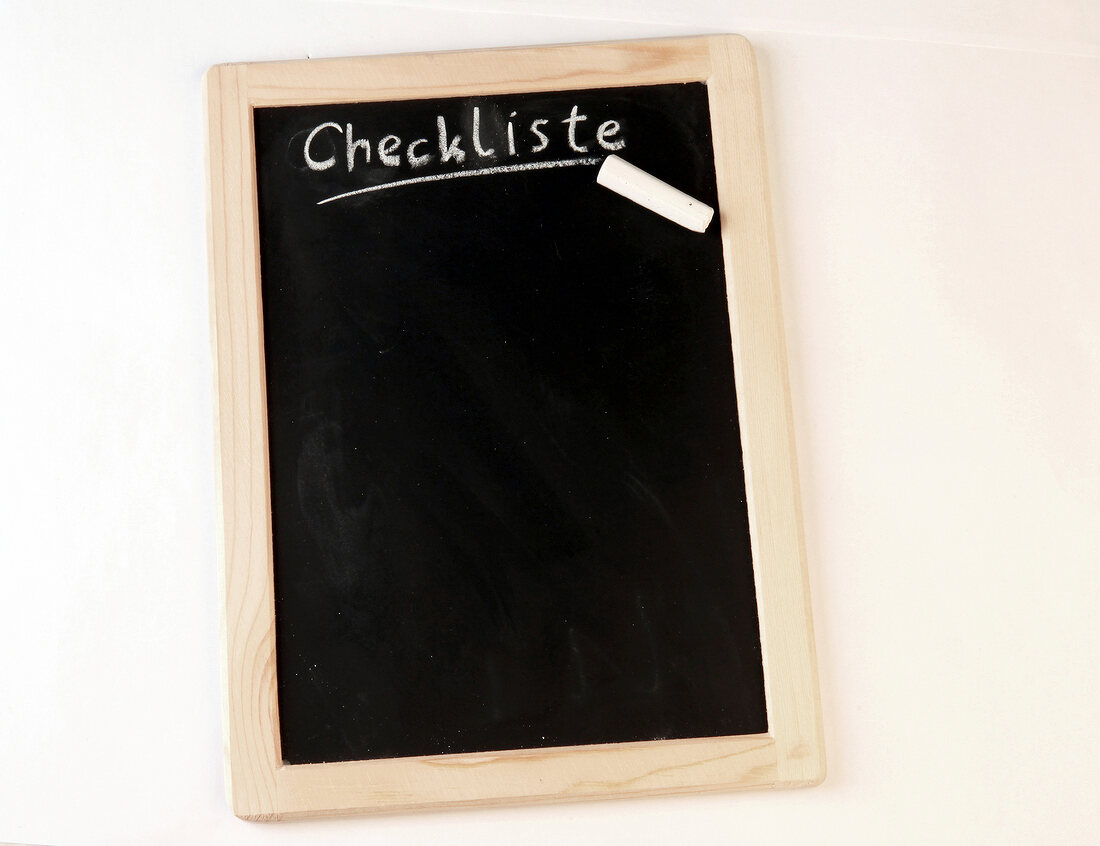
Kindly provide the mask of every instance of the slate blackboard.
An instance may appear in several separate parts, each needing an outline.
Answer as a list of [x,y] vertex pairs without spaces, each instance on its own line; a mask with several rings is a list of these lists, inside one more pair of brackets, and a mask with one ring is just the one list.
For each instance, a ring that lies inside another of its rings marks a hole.
[[[720,232],[692,233],[596,185],[594,166],[609,150],[718,209],[706,84],[696,82],[549,93],[254,109],[274,562],[279,724],[283,760],[292,764],[766,732],[767,717]],[[455,173],[512,167],[458,179]]]
[[[235,814],[252,819],[816,784],[824,775],[824,751],[757,71],[751,46],[737,35],[217,66],[204,76],[216,416],[227,796]],[[615,185],[633,166],[687,194],[683,229],[601,186],[663,201],[681,194]]]

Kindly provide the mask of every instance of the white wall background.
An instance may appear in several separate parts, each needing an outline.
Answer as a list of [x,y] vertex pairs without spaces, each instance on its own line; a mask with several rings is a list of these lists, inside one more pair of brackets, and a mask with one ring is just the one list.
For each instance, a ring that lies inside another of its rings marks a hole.
[[[932,2],[653,0],[437,0],[401,7],[370,2],[6,3],[0,5],[0,748],[0,840],[42,844],[357,843],[1087,844],[1100,837],[1100,420],[1100,6],[1088,0]],[[232,818],[222,797],[213,460],[199,76],[212,63],[739,31],[755,42],[761,68],[831,774],[817,789],[259,825]]]

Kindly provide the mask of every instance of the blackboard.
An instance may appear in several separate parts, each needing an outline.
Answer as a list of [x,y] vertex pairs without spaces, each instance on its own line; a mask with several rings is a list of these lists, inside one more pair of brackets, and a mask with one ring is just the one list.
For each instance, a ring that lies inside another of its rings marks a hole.
[[[764,732],[767,722],[720,233],[693,233],[596,185],[595,167],[585,164],[401,184],[408,177],[466,174],[474,167],[576,162],[599,152],[597,125],[613,119],[618,154],[709,204],[718,206],[706,85],[697,82],[542,94],[256,109],[255,124],[273,527],[280,726],[284,761],[303,763]],[[378,162],[377,145],[385,137],[423,141],[415,151],[436,159],[419,168]],[[462,168],[438,158],[452,143],[466,155]],[[348,141],[370,141],[371,163],[357,146],[348,169]],[[369,186],[383,189],[324,201]]]
[[[820,779],[822,757],[786,383],[751,52],[741,38],[720,38],[213,68],[205,83],[210,131],[212,300],[218,365],[230,799],[237,814],[253,817],[739,786],[811,783]],[[596,170],[612,152],[717,210],[713,223],[700,235],[598,186]]]

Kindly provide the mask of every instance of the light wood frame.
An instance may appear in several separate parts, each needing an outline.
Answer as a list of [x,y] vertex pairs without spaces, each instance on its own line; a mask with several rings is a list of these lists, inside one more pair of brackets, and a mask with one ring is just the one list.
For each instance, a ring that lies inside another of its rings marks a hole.
[[[749,43],[737,35],[466,52],[214,66],[203,80],[208,135],[209,257],[215,376],[217,473],[222,601],[225,752],[228,800],[238,817],[261,820],[316,815],[816,784],[824,777],[824,749],[780,303],[756,65]],[[769,731],[765,734],[302,765],[282,764],[278,723],[272,542],[253,122],[254,107],[376,101],[570,90],[704,80],[708,86],[749,517],[762,643]]]

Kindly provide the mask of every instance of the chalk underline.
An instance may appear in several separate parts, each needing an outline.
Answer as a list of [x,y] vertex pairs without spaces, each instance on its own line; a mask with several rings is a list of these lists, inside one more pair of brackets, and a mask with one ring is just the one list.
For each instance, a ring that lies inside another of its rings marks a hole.
[[584,165],[593,166],[601,163],[602,157],[552,160],[500,166],[469,170],[462,170],[427,176],[409,178],[375,185],[343,193],[318,201],[316,205],[321,205],[352,196],[401,186],[459,178],[534,170]]

